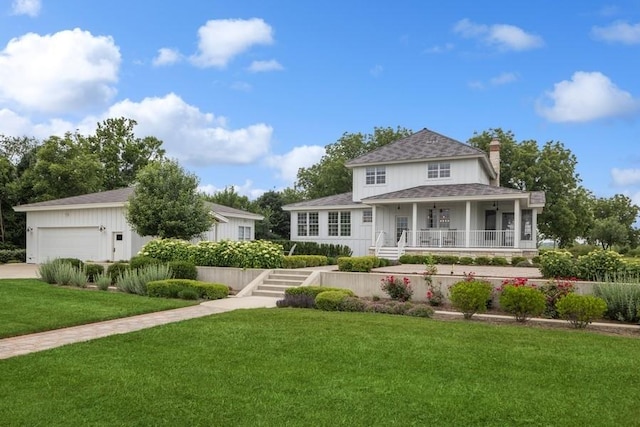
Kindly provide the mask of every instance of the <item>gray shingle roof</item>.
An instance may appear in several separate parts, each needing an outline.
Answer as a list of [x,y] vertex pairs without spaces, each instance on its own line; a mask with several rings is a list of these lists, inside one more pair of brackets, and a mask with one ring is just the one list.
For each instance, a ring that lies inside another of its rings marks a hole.
[[545,205],[546,201],[545,191],[533,191],[535,192],[531,192],[531,194],[530,203],[534,205]]
[[[22,208],[61,207],[75,206],[80,205],[103,204],[124,204],[134,192],[133,186],[119,189],[100,192],[47,201],[28,204],[17,206],[18,209]],[[223,205],[207,202],[213,211],[224,216],[233,216],[256,217],[253,219],[263,219],[261,215],[256,214],[246,211],[229,207]]]
[[344,193],[311,200],[294,203],[283,206],[283,209],[286,210],[290,208],[311,207],[338,206],[358,206],[362,204],[352,201],[352,192],[347,192],[349,193]]
[[429,185],[419,186],[369,197],[362,200],[363,204],[369,201],[395,199],[437,198],[450,197],[499,196],[520,195],[528,194],[527,192],[509,188],[492,186],[483,184],[474,183],[470,184],[434,185]]
[[483,151],[425,128],[422,130],[407,137],[401,139],[347,162],[347,166],[406,161],[415,161],[429,159],[464,157],[486,157],[486,153]]

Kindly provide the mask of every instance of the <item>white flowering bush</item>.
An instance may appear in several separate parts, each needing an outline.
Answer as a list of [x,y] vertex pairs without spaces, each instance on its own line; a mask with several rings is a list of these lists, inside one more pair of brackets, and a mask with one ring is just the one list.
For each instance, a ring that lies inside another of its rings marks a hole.
[[576,262],[571,253],[567,251],[545,251],[540,256],[540,268],[541,272],[545,278],[573,278],[577,276]]
[[162,262],[177,261],[192,261],[193,256],[192,252],[193,245],[188,241],[176,239],[157,239],[151,241],[144,245],[142,249],[138,253],[139,256],[144,256],[156,259]]
[[194,244],[184,241],[172,239],[159,239],[147,243],[138,254],[158,259],[164,262],[180,260],[190,261],[199,266],[233,267],[242,268],[278,268],[282,266],[283,260],[283,249],[282,245],[260,240],[254,241],[238,241],[224,240],[219,242],[203,241]]
[[623,270],[624,264],[622,260],[623,256],[613,250],[607,250],[597,249],[585,255],[579,256],[577,265],[580,278],[588,280],[607,280],[617,275]]

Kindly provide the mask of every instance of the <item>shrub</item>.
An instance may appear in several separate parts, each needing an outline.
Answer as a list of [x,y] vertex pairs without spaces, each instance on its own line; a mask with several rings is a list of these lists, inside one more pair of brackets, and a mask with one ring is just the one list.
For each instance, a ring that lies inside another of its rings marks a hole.
[[528,286],[505,285],[500,292],[499,303],[502,309],[514,316],[516,321],[524,322],[530,318],[541,315],[544,311],[546,306],[546,300],[544,295],[536,288]]
[[459,264],[462,265],[473,265],[474,261],[475,260],[471,257],[464,256],[459,258]]
[[98,264],[91,264],[87,263],[84,267],[84,270],[88,278],[88,281],[94,283],[97,275],[104,273],[104,268],[102,265]]
[[484,266],[491,265],[491,259],[488,257],[484,256],[480,256],[475,258],[474,263],[475,265]]
[[511,259],[510,264],[514,266],[516,266],[523,261],[525,262],[528,260],[524,257],[520,256],[512,256]]
[[296,294],[290,295],[285,292],[284,298],[276,302],[276,306],[280,308],[290,307],[299,308],[315,308],[315,296],[304,294]]
[[70,285],[78,287],[83,288],[87,287],[88,277],[84,270],[80,268],[72,267],[72,271],[70,276],[69,283]]
[[94,282],[96,286],[99,290],[104,290],[104,291],[108,290],[108,289],[111,284],[111,277],[107,274],[103,272],[100,273],[94,276]]
[[590,295],[585,295],[569,294],[558,301],[557,308],[559,313],[562,318],[569,321],[574,328],[584,328],[595,319],[602,317],[607,308],[606,302],[601,298]]
[[607,283],[595,285],[594,294],[602,299],[606,302],[607,308],[605,313],[605,317],[614,320],[637,323],[640,319],[640,285],[636,284],[622,283]]
[[576,244],[569,248],[568,250],[572,255],[574,258],[578,258],[579,256],[586,255],[595,250],[599,248],[593,245],[583,244]]
[[9,248],[8,246],[4,249],[0,249],[0,264],[8,263],[13,261],[22,262],[26,261],[26,249],[21,249]]
[[434,313],[434,309],[426,304],[417,304],[407,310],[405,314],[409,316],[428,318],[432,317]]
[[297,245],[294,253],[298,255],[320,255],[332,258],[337,258],[343,256],[348,257],[352,255],[352,251],[350,247],[346,245],[318,243],[314,242],[303,241],[273,240],[271,243],[281,245],[284,253],[288,253],[293,245]]
[[405,277],[401,278],[391,275],[385,277],[381,279],[381,290],[387,293],[392,300],[403,301],[409,301],[413,294],[413,289],[411,286],[409,278]]
[[295,268],[314,267],[326,265],[329,265],[329,261],[327,257],[322,255],[293,255],[289,256],[283,256],[283,268]]
[[180,279],[186,279],[197,280],[198,272],[195,264],[189,261],[169,261],[168,266],[171,271],[173,278]]
[[339,271],[352,272],[370,272],[374,265],[374,257],[368,256],[362,257],[342,257],[338,258],[338,267]]
[[360,298],[351,296],[346,296],[341,302],[338,309],[339,311],[354,312],[364,312],[368,304]]
[[116,283],[118,277],[120,276],[130,269],[129,264],[121,262],[117,262],[108,266],[107,270],[107,274],[111,277],[111,283],[114,284]]
[[347,293],[340,291],[326,291],[318,294],[315,299],[315,305],[318,309],[326,311],[338,311],[341,305],[345,299],[349,298],[349,295]]
[[449,265],[458,264],[459,260],[459,256],[449,255],[441,255],[436,257],[438,263],[441,264],[445,264]]
[[579,257],[577,263],[577,269],[578,277],[588,280],[606,280],[621,271],[624,265],[622,261],[622,256],[615,251],[598,249]]
[[481,313],[487,311],[487,301],[491,298],[492,290],[492,285],[486,281],[476,280],[465,280],[453,284],[450,288],[450,299],[453,307],[462,312],[465,319],[470,319],[476,313]]
[[[198,299],[198,298],[212,300],[226,298],[229,293],[229,287],[223,284],[205,282],[188,279],[166,279],[162,280],[150,281],[147,285],[147,291],[149,296],[167,298]],[[195,294],[195,298],[191,297]]]
[[496,266],[505,266],[509,265],[509,264],[508,260],[504,257],[493,257],[491,260],[491,265]]
[[217,242],[199,242],[192,247],[191,251],[193,258],[189,259],[197,265],[204,266],[230,267],[243,268],[281,268],[283,261],[283,250],[282,246],[271,242],[262,240],[252,241],[238,241],[225,240]]
[[546,300],[546,306],[544,312],[544,316],[548,318],[558,318],[559,316],[557,310],[557,304],[560,299],[575,291],[575,286],[573,282],[565,280],[549,280],[538,288],[543,294]]
[[517,267],[525,267],[529,268],[534,267],[536,266],[531,262],[530,261],[525,259],[526,260],[520,261],[516,264],[514,265]]
[[575,261],[572,255],[567,251],[546,251],[540,255],[540,268],[541,272],[545,278],[569,278],[576,277],[577,270]]
[[167,262],[175,260],[189,260],[192,256],[192,244],[184,240],[176,239],[155,239],[146,243],[142,248],[138,254],[139,256],[150,257],[162,262]]
[[424,255],[408,254],[404,254],[399,257],[399,262],[402,264],[421,264],[425,263],[426,256]]
[[343,288],[320,286],[299,286],[286,289],[284,299],[280,300],[276,303],[278,307],[315,308],[315,298],[321,293],[327,291],[339,291],[344,293],[348,296],[354,297],[355,295],[351,290]]
[[84,268],[84,262],[79,259],[75,258],[58,258],[59,261],[67,263],[71,265],[77,269],[81,269]]
[[41,280],[49,284],[56,284],[55,275],[60,261],[56,259],[52,261],[47,261],[39,265],[38,270],[38,275]]
[[147,284],[153,281],[164,280],[171,278],[171,272],[167,264],[153,264],[136,270],[128,269],[125,270],[117,277],[116,284],[119,290],[128,293],[132,293],[140,295],[147,295]]
[[163,262],[157,259],[148,256],[138,255],[131,258],[129,262],[130,269],[137,269],[152,264],[157,264]]

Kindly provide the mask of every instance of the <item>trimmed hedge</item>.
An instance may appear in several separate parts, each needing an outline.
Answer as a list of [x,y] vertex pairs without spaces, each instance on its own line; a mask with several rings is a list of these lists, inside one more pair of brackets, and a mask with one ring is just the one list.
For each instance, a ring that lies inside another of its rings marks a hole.
[[289,256],[283,256],[283,268],[294,268],[315,267],[320,266],[329,265],[329,261],[327,256],[321,255],[293,255]]
[[130,270],[130,267],[128,263],[117,262],[108,266],[106,273],[111,277],[111,284],[115,284],[119,276],[126,271]]
[[339,271],[350,272],[369,272],[376,266],[380,266],[380,259],[374,256],[363,256],[361,257],[342,257],[338,258],[338,267]]
[[88,281],[92,283],[95,282],[96,277],[104,273],[104,268],[103,266],[99,264],[95,264],[87,263],[84,267],[84,271],[85,273],[88,277]]
[[346,299],[350,298],[349,294],[340,290],[335,290],[331,291],[325,291],[318,294],[315,299],[315,304],[318,309],[326,311],[338,311]]
[[284,299],[277,301],[276,305],[279,307],[313,308],[315,308],[315,299],[320,293],[328,291],[339,291],[351,297],[355,297],[355,294],[349,289],[321,286],[302,286],[298,287],[294,287],[286,289]]
[[156,264],[161,263],[161,261],[157,259],[146,256],[139,255],[132,257],[129,262],[129,265],[131,269],[136,269],[144,267],[151,264]]
[[282,240],[275,240],[271,242],[282,246],[284,253],[288,253],[293,245],[296,245],[293,255],[320,255],[332,258],[336,258],[344,256],[352,256],[352,251],[349,246],[336,244],[324,244],[326,243],[319,244],[315,242]]
[[185,279],[196,280],[198,275],[197,269],[194,263],[187,261],[170,261],[168,264],[174,279]]
[[147,294],[152,297],[173,298],[178,298],[190,296],[195,292],[198,298],[212,300],[226,298],[229,293],[229,287],[222,284],[205,282],[187,279],[169,279],[165,280],[153,281],[147,284]]

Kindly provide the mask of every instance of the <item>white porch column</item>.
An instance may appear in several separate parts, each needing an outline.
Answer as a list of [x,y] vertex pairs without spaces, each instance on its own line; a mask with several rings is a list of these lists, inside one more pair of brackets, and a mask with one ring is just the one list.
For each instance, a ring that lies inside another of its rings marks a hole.
[[412,205],[412,242],[411,246],[416,246],[417,238],[417,204],[415,201]]
[[536,209],[532,209],[532,239],[535,244],[536,249],[538,240],[537,234],[538,230],[537,225],[537,220],[538,210]]
[[376,210],[376,205],[372,205],[372,225],[371,236],[372,246],[375,246],[377,237],[376,234],[377,227]]
[[466,200],[465,226],[465,246],[466,248],[470,247],[470,241],[471,213],[471,202]]
[[521,233],[520,234],[521,226],[521,219],[520,202],[517,198],[514,202],[514,247],[519,249],[520,245],[520,241]]

